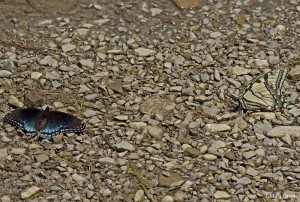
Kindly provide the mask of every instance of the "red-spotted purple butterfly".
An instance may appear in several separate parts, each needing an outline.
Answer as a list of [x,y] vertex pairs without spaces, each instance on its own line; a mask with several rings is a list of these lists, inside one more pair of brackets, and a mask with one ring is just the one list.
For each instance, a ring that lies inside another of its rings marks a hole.
[[58,111],[50,111],[48,106],[45,110],[32,108],[20,109],[15,110],[5,115],[4,121],[21,130],[25,131],[29,135],[33,137],[37,135],[47,139],[51,139],[52,138],[60,133],[82,133],[85,128],[85,124],[78,118],[70,114]]

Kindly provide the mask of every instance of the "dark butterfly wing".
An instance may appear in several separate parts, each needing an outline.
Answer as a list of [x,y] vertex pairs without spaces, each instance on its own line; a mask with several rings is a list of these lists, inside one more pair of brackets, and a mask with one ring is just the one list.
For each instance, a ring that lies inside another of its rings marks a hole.
[[85,124],[78,118],[70,114],[62,112],[56,111],[50,111],[48,115],[46,124],[41,132],[41,136],[45,138],[50,139],[55,136],[62,132],[65,133],[72,133],[70,132],[78,133],[82,133],[85,127]]
[[10,124],[15,127],[24,131],[27,133],[31,133],[36,134],[36,132],[37,132],[35,127],[37,120],[38,120],[42,117],[43,111],[44,110],[38,109],[28,108],[24,109],[18,109],[11,112],[5,115],[4,121]]

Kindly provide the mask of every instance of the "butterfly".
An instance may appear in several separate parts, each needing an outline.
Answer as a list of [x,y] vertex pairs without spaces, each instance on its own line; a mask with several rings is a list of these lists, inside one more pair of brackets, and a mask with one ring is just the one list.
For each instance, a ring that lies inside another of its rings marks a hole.
[[70,114],[58,111],[50,111],[49,106],[45,110],[33,108],[17,109],[5,115],[4,121],[21,130],[27,133],[33,137],[37,135],[47,139],[51,139],[52,138],[60,133],[82,133],[85,128],[85,124],[78,118]]
[[277,69],[279,70],[272,71],[266,74],[260,76],[251,81],[244,90],[238,99],[239,104],[236,108],[237,111],[242,111],[251,110],[255,111],[259,110],[266,111],[282,111],[286,104],[283,98],[282,91],[282,86],[285,78],[287,74],[287,70],[283,69]]

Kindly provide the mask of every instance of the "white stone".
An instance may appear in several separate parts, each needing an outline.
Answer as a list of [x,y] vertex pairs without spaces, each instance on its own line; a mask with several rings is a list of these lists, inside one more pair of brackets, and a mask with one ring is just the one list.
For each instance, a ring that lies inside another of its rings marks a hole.
[[32,186],[34,187],[31,187],[27,189],[23,192],[21,194],[21,198],[23,199],[27,199],[29,198],[40,191],[42,189],[36,186]]
[[31,75],[31,79],[35,80],[39,80],[43,74],[39,72],[32,72]]
[[137,48],[133,50],[139,55],[139,56],[144,57],[156,54],[156,51],[151,49],[144,48],[140,47],[142,48]]
[[225,124],[206,124],[205,127],[206,130],[210,132],[215,132],[230,131],[231,129],[231,127],[229,125]]
[[68,52],[73,50],[77,47],[75,45],[71,44],[65,44],[61,46],[63,47],[62,48],[63,52]]

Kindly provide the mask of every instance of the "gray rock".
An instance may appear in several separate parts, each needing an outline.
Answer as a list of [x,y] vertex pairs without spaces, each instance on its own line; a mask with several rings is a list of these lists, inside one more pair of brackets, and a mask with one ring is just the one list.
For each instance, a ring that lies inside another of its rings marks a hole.
[[212,153],[215,152],[220,148],[222,148],[226,147],[226,143],[220,140],[216,140],[218,141],[214,141],[211,145],[208,150],[210,150],[208,151]]
[[46,72],[45,78],[49,79],[58,80],[60,79],[60,74],[58,72],[54,70],[55,71],[50,72]]
[[9,78],[12,74],[12,72],[5,70],[0,70],[0,78]]
[[173,202],[174,200],[172,196],[166,195],[168,196],[162,197],[164,198],[160,201],[163,202]]
[[246,177],[242,177],[237,180],[237,184],[247,185],[251,183],[251,179],[250,179]]
[[72,44],[64,44],[66,45],[62,45],[62,48],[63,52],[68,52],[73,50],[76,49],[76,46]]
[[189,87],[187,88],[182,90],[182,95],[185,96],[193,96],[194,94],[194,92],[195,88],[193,87]]
[[213,161],[219,158],[215,155],[213,154],[204,154],[203,157],[205,160]]
[[215,199],[230,199],[231,197],[232,196],[228,193],[224,191],[216,191],[213,196],[214,196]]
[[82,66],[92,69],[94,69],[94,62],[90,60],[82,59],[79,61]]
[[131,144],[125,141],[121,141],[120,143],[116,144],[117,150],[122,152],[123,151],[134,151],[135,149],[135,147]]
[[161,9],[157,8],[150,8],[150,12],[152,16],[155,16],[159,15],[162,11]]
[[101,26],[106,23],[110,21],[110,19],[102,19],[94,21],[94,24],[98,24],[96,25]]
[[21,108],[25,105],[24,104],[14,96],[10,96],[8,102],[9,104],[16,107]]
[[116,162],[113,158],[107,157],[103,157],[98,160],[100,163],[109,164],[116,164]]
[[239,66],[235,66],[234,68],[233,66],[232,73],[233,75],[237,75],[238,76],[242,75],[246,75],[250,73],[250,70],[249,69],[245,69],[245,68]]
[[150,55],[155,55],[156,53],[156,51],[151,49],[143,48],[137,48],[133,50],[140,56],[143,57],[152,56]]
[[247,174],[253,176],[258,176],[259,174],[259,172],[253,168],[251,167],[249,167],[246,171]]
[[141,202],[145,200],[145,194],[143,190],[141,189],[139,189],[136,193],[134,197],[134,201],[137,202]]
[[9,196],[5,195],[1,197],[1,202],[11,202],[11,200]]
[[255,59],[255,61],[254,59],[255,63],[257,66],[258,67],[262,69],[269,67],[269,64],[267,60],[259,59]]
[[292,137],[299,137],[300,135],[300,126],[279,126],[277,127],[276,127],[269,131],[266,135],[269,137],[280,138],[286,136],[284,135],[288,135]]
[[7,149],[0,149],[0,160],[6,157],[7,155],[8,157]]
[[214,32],[210,33],[210,35],[212,38],[216,38],[222,36],[222,33],[218,32]]
[[272,125],[266,120],[264,120],[263,123],[261,122],[256,123],[253,127],[254,127],[254,131],[255,133],[264,134],[264,135],[268,133],[271,129],[272,131]]
[[242,153],[244,158],[247,159],[251,158],[255,156],[256,156],[256,152],[254,151],[246,151],[248,152],[244,152]]
[[172,86],[174,87],[170,87],[170,91],[173,92],[181,92],[182,90],[182,86]]
[[115,116],[114,118],[119,121],[127,121],[128,120],[128,116],[126,115],[117,115],[119,116]]
[[209,116],[214,117],[215,117],[219,114],[220,110],[220,109],[217,108],[212,106],[213,107],[201,106],[201,109],[203,113]]
[[22,192],[21,193],[21,198],[23,199],[27,199],[33,196],[42,190],[42,189],[36,186],[33,186],[29,188]]
[[11,150],[11,154],[21,155],[25,153],[26,149],[24,148],[12,148]]
[[35,80],[35,81],[39,80],[42,76],[43,74],[39,72],[32,72],[31,75],[31,79]]
[[155,138],[160,139],[162,138],[164,133],[163,129],[162,129],[158,126],[147,126],[146,129],[148,131],[149,135],[150,135]]
[[75,173],[75,174],[72,175],[72,179],[77,182],[83,182],[87,180],[83,177]]
[[300,114],[300,109],[299,109],[295,107],[293,108],[290,110],[289,109],[289,113],[291,113],[294,117],[298,117]]
[[215,132],[230,131],[231,129],[231,127],[229,125],[225,124],[206,124],[204,127],[207,131],[211,132]]
[[63,199],[67,200],[72,199],[72,197],[70,193],[69,192],[65,192],[63,195]]

